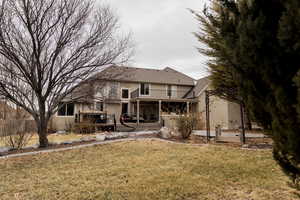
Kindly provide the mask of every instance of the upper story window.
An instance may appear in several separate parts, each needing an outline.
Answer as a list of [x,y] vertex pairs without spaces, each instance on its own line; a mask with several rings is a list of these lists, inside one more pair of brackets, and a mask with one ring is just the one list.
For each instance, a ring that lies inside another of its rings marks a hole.
[[140,94],[143,95],[149,95],[150,93],[150,84],[146,83],[141,83],[140,86]]
[[74,103],[67,103],[63,105],[63,103],[60,103],[59,105],[58,116],[73,116],[74,114]]
[[98,111],[103,111],[103,107],[104,108],[103,102],[95,102],[95,110]]
[[116,99],[114,98],[119,98],[119,96],[117,95],[119,95],[118,91],[119,87],[119,83],[117,82],[111,82],[107,84],[108,94],[107,93],[107,98]]
[[177,86],[173,85],[167,85],[167,96],[170,97],[176,97],[177,95]]
[[167,96],[170,97],[172,96],[172,86],[171,85],[167,85]]
[[129,89],[122,89],[122,99],[129,99]]

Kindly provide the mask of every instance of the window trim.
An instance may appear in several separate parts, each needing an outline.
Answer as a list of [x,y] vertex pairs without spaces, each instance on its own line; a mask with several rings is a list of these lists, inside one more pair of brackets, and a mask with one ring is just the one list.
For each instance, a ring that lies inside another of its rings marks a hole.
[[[128,100],[130,99],[130,89],[128,88],[121,88],[121,99]],[[128,90],[128,98],[123,98],[123,90]]]
[[[142,96],[151,96],[151,84],[149,83],[140,83],[139,86],[139,95]],[[148,84],[149,86],[149,94],[141,94],[141,85],[143,84]]]
[[[171,97],[173,96],[172,93],[172,85],[168,85],[166,85],[166,95],[167,97]],[[170,86],[171,90],[171,95],[169,96],[169,86]]]
[[[176,98],[177,98],[178,95],[177,94],[178,89],[177,85],[171,85],[167,84],[169,85],[166,85],[166,96],[170,98],[173,98],[171,97]],[[171,96],[168,95],[168,87],[170,86],[171,88]]]
[[[102,101],[95,101],[94,104],[94,110],[97,111],[104,112],[104,102]],[[100,109],[99,111],[97,108],[97,103],[102,103],[102,110]]]

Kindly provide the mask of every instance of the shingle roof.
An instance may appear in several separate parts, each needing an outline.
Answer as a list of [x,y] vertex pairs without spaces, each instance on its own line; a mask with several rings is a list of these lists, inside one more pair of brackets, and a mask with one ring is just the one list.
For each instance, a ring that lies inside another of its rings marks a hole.
[[110,80],[120,81],[133,82],[157,83],[170,84],[179,85],[194,86],[194,79],[184,74],[173,69],[168,67],[162,70],[154,69],[139,68],[120,66],[111,66],[109,67],[108,67],[104,70],[98,73],[96,76],[97,79]]
[[194,98],[194,94],[196,97],[200,96],[200,94],[205,88],[206,87],[209,85],[210,81],[209,76],[207,77],[202,78],[197,81],[196,85],[186,97],[187,98]]

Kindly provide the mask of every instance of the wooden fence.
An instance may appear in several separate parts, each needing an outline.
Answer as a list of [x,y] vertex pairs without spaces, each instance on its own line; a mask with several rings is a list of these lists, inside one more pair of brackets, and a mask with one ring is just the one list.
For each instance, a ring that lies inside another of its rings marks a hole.
[[21,132],[30,133],[36,132],[37,130],[37,128],[34,120],[0,120],[0,136],[5,136],[17,134]]

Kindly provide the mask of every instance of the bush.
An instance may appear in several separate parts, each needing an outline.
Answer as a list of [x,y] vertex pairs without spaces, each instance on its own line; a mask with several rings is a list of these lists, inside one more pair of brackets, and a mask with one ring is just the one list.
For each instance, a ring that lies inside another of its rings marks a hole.
[[195,115],[183,115],[177,118],[177,125],[178,131],[181,135],[183,139],[185,139],[189,138],[193,130],[197,124],[197,117],[196,119]]
[[2,139],[4,144],[12,149],[20,149],[26,146],[34,134],[35,128],[33,123],[29,123],[32,121],[20,120],[11,120],[7,121],[3,124],[1,129],[2,133]]

